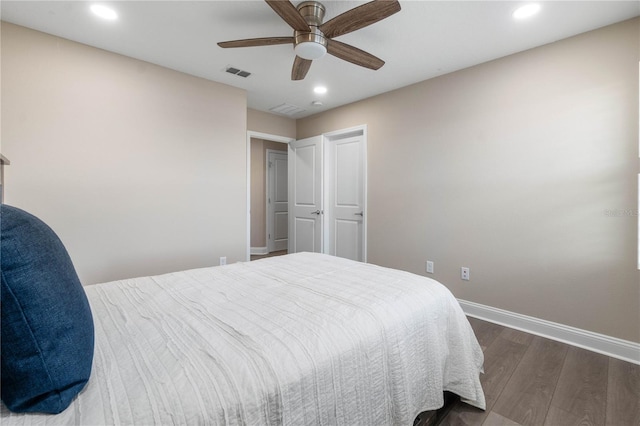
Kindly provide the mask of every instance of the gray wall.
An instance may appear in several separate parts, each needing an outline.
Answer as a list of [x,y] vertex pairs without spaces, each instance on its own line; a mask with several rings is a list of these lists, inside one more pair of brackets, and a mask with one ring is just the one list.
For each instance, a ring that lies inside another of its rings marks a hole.
[[83,284],[218,264],[220,256],[227,256],[229,262],[246,259],[246,138],[247,116],[245,91],[2,22],[1,76],[2,90],[2,152],[12,163],[6,170],[6,202],[29,211],[40,217],[56,231],[68,249]]
[[[434,79],[298,121],[298,139],[361,124],[368,124],[368,253],[370,262],[424,274],[426,260],[435,261],[435,278],[444,283],[459,298],[640,343],[640,274],[638,270],[638,107],[639,19],[635,19]],[[471,282],[460,281],[460,266],[471,267]]]

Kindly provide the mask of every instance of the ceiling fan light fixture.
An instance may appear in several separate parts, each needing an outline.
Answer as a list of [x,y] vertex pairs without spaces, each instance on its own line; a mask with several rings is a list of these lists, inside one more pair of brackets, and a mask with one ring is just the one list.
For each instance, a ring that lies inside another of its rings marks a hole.
[[294,45],[294,50],[297,56],[304,59],[311,60],[319,59],[327,53],[327,42],[322,32],[315,27],[312,27],[312,32],[303,32],[295,31],[294,35],[295,39]]
[[296,55],[304,59],[311,60],[318,59],[325,55],[327,51],[326,47],[321,44],[314,42],[303,42],[296,45],[294,49]]

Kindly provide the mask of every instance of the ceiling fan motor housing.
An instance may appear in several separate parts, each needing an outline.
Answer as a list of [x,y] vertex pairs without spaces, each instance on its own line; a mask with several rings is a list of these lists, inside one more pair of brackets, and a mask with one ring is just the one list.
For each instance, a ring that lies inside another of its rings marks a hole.
[[297,10],[310,26],[310,32],[300,31],[294,31],[294,48],[296,55],[304,59],[313,60],[321,57],[327,52],[327,40],[322,32],[318,27],[321,25],[325,14],[325,8],[321,3],[314,1],[304,1],[297,6]]
[[297,10],[310,26],[319,26],[322,24],[325,14],[325,7],[320,3],[316,1],[304,1],[297,6]]

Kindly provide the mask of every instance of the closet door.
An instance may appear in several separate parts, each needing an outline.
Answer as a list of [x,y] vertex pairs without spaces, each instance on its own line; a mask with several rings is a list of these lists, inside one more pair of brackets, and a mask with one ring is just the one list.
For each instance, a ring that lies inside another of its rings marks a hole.
[[359,261],[365,261],[364,250],[364,233],[365,159],[365,147],[363,135],[357,135],[337,139],[327,138],[325,142],[325,150],[326,174],[325,178],[326,204],[326,217],[327,227],[326,238],[327,252],[333,255]]
[[295,141],[289,144],[288,166],[289,188],[289,253],[304,252],[323,252],[323,237],[322,218],[323,214],[322,195],[322,171],[323,163],[322,146],[323,136],[314,137]]
[[289,253],[305,251],[321,252],[354,260],[366,262],[366,126],[359,126],[289,143],[289,167],[288,171],[289,187]]

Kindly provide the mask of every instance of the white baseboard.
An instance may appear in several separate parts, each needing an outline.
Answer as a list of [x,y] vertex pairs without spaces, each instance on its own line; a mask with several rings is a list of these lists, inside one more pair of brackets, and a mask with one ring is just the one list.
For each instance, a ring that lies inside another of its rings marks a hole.
[[636,364],[640,364],[640,344],[564,325],[492,307],[458,299],[463,310],[468,316],[473,317],[561,342]]
[[250,255],[265,255],[269,253],[268,251],[268,247],[251,247],[250,250]]

